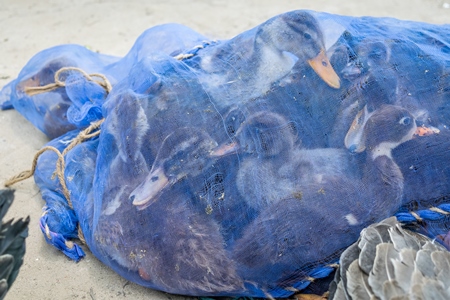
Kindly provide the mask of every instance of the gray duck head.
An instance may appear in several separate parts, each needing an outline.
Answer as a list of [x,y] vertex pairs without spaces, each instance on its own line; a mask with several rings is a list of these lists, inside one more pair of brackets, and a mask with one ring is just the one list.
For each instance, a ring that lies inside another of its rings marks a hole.
[[311,14],[305,11],[293,11],[275,17],[262,24],[256,34],[255,46],[256,50],[266,47],[271,47],[272,51],[280,53],[287,52],[291,53],[301,61],[307,62],[320,77],[330,86],[336,88],[340,88],[340,80],[338,76],[331,65],[329,60],[325,53],[325,46],[323,34],[317,21]]
[[280,155],[286,151],[290,151],[294,146],[297,141],[296,128],[295,123],[287,120],[282,116],[278,114],[266,111],[260,111],[249,116],[245,121],[241,123],[240,127],[236,130],[233,142],[219,146],[212,152],[212,156],[218,157],[234,153],[245,153],[257,156],[261,158],[268,158]]
[[210,155],[213,149],[217,147],[217,143],[204,131],[200,129],[191,127],[185,127],[177,129],[165,138],[160,148],[150,171],[145,180],[132,191],[129,197],[130,201],[139,209],[144,209],[156,201],[164,190],[184,178],[191,176],[197,176],[214,162]]
[[364,126],[361,134],[352,140],[348,139],[349,133],[346,135],[346,146],[351,152],[358,153],[362,152],[367,149],[371,154],[373,159],[381,155],[385,155],[391,158],[391,151],[396,147],[402,143],[413,138],[413,136],[416,132],[417,128],[413,115],[407,110],[399,106],[389,105],[384,105],[375,111],[370,113],[368,117],[363,117],[364,121]]

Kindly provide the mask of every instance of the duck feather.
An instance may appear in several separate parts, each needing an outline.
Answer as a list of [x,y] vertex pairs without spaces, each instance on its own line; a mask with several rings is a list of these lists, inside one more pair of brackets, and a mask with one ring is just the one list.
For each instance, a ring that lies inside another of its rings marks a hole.
[[383,284],[393,279],[394,277],[394,271],[392,265],[388,264],[393,260],[398,259],[398,254],[392,244],[383,243],[376,246],[377,253],[374,259],[374,265],[369,277],[368,281],[375,295],[380,298],[383,298]]
[[347,272],[347,278],[348,282],[347,286],[348,292],[352,295],[354,299],[362,299],[360,300],[368,299],[368,300],[372,298],[373,294],[371,296],[368,280],[368,276],[362,270],[359,266],[357,260],[354,260],[350,265]]

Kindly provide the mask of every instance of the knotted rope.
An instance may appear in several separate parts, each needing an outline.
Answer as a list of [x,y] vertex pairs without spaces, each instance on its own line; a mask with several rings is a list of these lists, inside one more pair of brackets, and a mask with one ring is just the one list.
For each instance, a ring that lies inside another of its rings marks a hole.
[[[92,81],[103,87],[106,91],[108,93],[111,91],[112,87],[106,76],[102,74],[96,73],[89,74],[79,68],[75,67],[63,67],[56,72],[54,76],[54,83],[51,83],[44,86],[29,87],[25,87],[25,92],[30,96],[36,95],[38,94],[52,91],[60,87],[65,87],[65,81],[61,80],[60,76],[63,72],[72,71],[77,71],[81,73],[87,80]],[[94,79],[96,77],[100,78],[101,80]]]
[[[105,119],[100,119],[79,133],[61,153],[57,148],[50,146],[46,146],[38,151],[33,158],[31,170],[24,171],[12,177],[5,182],[5,187],[9,187],[34,175],[39,157],[46,151],[53,151],[58,157],[54,174],[58,179],[61,186],[62,192],[69,206],[73,211],[73,206],[70,195],[70,191],[68,190],[64,176],[65,166],[65,155],[76,146],[88,139],[98,136],[101,132],[99,128]],[[65,87],[65,82],[60,76],[65,72],[75,71],[80,73],[88,80],[96,83],[105,89],[108,95],[111,92],[112,86],[105,75],[97,73],[88,74],[82,69],[75,67],[63,67],[54,73],[54,82],[43,86],[25,87],[25,92],[30,96],[39,94],[49,92],[61,87]],[[196,46],[188,52],[173,57],[178,60],[184,60],[196,55],[198,51],[217,42],[213,41],[211,42],[204,42],[200,45]],[[78,225],[78,235],[80,240],[85,244],[85,239],[80,227]],[[49,229],[45,224],[46,237],[50,238]]]
[[38,151],[35,155],[33,159],[31,170],[24,171],[14,176],[5,182],[5,187],[9,187],[16,183],[24,180],[29,178],[34,175],[36,168],[38,159],[43,153],[47,151],[51,151],[55,152],[58,157],[56,164],[56,169],[54,174],[56,175],[61,185],[63,194],[67,201],[70,208],[73,209],[73,206],[70,197],[70,193],[68,189],[64,178],[65,162],[64,156],[71,150],[76,146],[81,143],[88,139],[92,138],[100,134],[100,130],[97,130],[100,126],[103,123],[104,119],[102,119],[93,123],[88,127],[79,133],[77,137],[72,140],[62,153],[56,148],[52,146],[46,146]]
[[[29,178],[34,175],[39,157],[47,151],[53,151],[58,157],[56,164],[54,175],[57,177],[62,189],[62,192],[69,206],[73,211],[73,206],[70,195],[70,191],[68,190],[64,176],[65,166],[65,155],[76,146],[85,141],[99,135],[100,133],[99,127],[104,121],[104,119],[100,119],[89,126],[78,134],[62,152],[52,146],[46,146],[38,151],[35,155],[33,159],[31,170],[24,171],[12,177],[5,182],[5,187],[9,187],[16,183]],[[89,74],[79,68],[73,67],[63,67],[56,72],[54,76],[55,82],[44,86],[32,87],[26,87],[25,92],[30,96],[51,91],[60,87],[65,87],[65,82],[60,79],[60,75],[64,72],[75,71],[79,72],[88,80],[96,83],[103,87],[108,95],[112,89],[112,86],[106,76],[97,73]],[[85,244],[85,239],[80,227],[78,225],[78,235],[81,242]],[[94,77],[101,78],[101,80],[94,79]],[[45,231],[49,231],[48,226]],[[46,237],[51,237],[48,233]],[[67,246],[70,248],[70,242]]]

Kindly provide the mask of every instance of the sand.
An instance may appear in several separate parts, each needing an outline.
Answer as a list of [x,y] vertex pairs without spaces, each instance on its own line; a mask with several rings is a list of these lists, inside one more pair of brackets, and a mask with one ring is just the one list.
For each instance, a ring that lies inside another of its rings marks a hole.
[[[295,9],[307,9],[354,16],[384,16],[440,24],[450,21],[450,1],[430,0],[324,1],[251,0],[171,1],[135,0],[119,1],[86,0],[74,1],[43,0],[39,1],[23,0],[10,1],[0,0],[0,88],[16,77],[28,60],[37,52],[55,45],[69,43],[81,44],[103,53],[121,56],[125,55],[135,40],[145,29],[162,23],[175,22],[186,25],[209,37],[219,39],[230,38],[256,25],[277,14]],[[89,252],[81,262],[75,263],[46,243],[37,225],[44,203],[33,179],[14,185],[16,199],[7,217],[24,217],[30,214],[31,220],[25,260],[18,277],[5,299],[182,299],[187,297],[170,295],[138,286],[121,277],[102,264]],[[33,156],[49,139],[14,110],[0,111],[0,183],[18,172],[29,169]]]

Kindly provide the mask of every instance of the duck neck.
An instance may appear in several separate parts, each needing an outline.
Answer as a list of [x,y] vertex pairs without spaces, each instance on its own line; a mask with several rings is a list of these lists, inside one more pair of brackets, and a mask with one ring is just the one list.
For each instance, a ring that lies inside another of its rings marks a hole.
[[296,62],[294,55],[276,48],[272,41],[265,42],[263,38],[257,37],[254,44],[254,55],[255,61],[258,61],[258,65],[256,70],[257,74],[265,75],[261,77],[270,79],[270,83],[275,80],[279,79],[284,76],[292,69]]
[[376,222],[393,214],[401,205],[401,199],[403,192],[403,186],[404,180],[401,170],[392,158],[391,151],[377,152],[375,147],[375,149],[369,153],[363,178],[364,184],[369,193],[369,197],[371,205],[370,215],[368,219],[372,222]]

